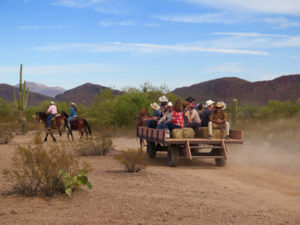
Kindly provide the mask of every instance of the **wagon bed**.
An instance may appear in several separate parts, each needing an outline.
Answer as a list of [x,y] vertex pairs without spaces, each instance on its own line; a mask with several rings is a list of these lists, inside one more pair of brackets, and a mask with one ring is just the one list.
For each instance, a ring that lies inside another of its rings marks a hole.
[[155,158],[157,151],[168,151],[168,166],[177,166],[179,157],[185,157],[191,160],[194,158],[200,158],[204,159],[211,158],[215,159],[217,166],[225,166],[228,157],[226,144],[243,144],[244,140],[243,130],[230,130],[230,139],[222,139],[214,138],[210,139],[206,138],[183,138],[181,139],[167,138],[167,134],[165,130],[155,129],[141,126],[137,128],[137,137],[143,140],[147,140],[147,153],[151,158]]

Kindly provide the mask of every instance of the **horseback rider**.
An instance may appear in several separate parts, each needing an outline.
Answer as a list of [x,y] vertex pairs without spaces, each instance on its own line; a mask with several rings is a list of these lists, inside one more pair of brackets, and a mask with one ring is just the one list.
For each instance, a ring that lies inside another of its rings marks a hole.
[[70,104],[71,108],[69,114],[68,123],[69,121],[69,126],[70,128],[70,123],[72,120],[73,119],[78,116],[77,113],[77,107],[75,103],[73,102]]
[[47,122],[48,127],[51,128],[51,124],[50,120],[57,114],[57,107],[56,107],[54,102],[52,101],[51,100],[50,105],[46,113],[48,117],[47,118],[46,120]]

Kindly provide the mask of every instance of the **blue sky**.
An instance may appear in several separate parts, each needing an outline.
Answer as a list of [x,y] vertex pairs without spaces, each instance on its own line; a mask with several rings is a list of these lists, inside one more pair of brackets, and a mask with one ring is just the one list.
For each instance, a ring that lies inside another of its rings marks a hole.
[[166,84],[172,89],[226,76],[236,76],[250,81],[267,80],[283,75],[300,73],[300,0],[163,0],[0,0],[0,83],[17,84],[18,80],[19,65],[23,62],[23,75],[25,80],[42,83],[52,86],[59,86],[69,89],[87,82],[95,83],[120,89],[129,86],[137,87],[146,81],[156,85]]

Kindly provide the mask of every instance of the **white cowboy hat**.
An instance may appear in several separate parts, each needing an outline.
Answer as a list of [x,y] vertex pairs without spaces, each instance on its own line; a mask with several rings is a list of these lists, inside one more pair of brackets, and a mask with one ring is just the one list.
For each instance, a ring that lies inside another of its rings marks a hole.
[[54,101],[51,101],[50,104],[54,105],[55,104]]
[[205,108],[206,108],[215,103],[215,102],[211,100],[207,100],[205,104]]
[[77,105],[73,102],[70,104],[75,106]]
[[150,103],[151,108],[155,110],[159,110],[160,108],[160,106],[155,102],[151,104]]
[[226,103],[225,103],[222,101],[218,102],[217,102],[215,106],[217,108],[221,108],[221,110],[225,110],[226,108]]
[[162,102],[168,102],[168,98],[164,95],[160,97],[159,96],[159,101]]
[[168,102],[167,106],[173,107],[171,106],[173,106],[172,102]]

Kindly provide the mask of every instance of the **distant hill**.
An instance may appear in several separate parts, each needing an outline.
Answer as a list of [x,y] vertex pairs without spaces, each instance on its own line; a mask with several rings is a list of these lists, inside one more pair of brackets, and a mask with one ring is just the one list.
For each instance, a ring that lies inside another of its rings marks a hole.
[[178,88],[173,91],[176,94],[184,98],[191,96],[195,98],[197,102],[201,102],[202,103],[209,99],[216,100],[222,100],[226,102],[231,102],[233,98],[237,98],[240,104],[252,102],[260,105],[265,104],[270,100],[277,100],[281,101],[290,100],[295,100],[300,97],[300,74],[292,75],[282,76],[272,80],[266,81],[251,82],[241,79],[234,77],[221,78],[200,83],[187,87]]
[[[14,89],[18,98],[19,93],[19,89],[10,85],[4,84],[0,84],[0,98],[2,98],[6,101],[9,102],[14,101],[13,96]],[[51,97],[40,94],[39,93],[29,92],[28,103],[28,105],[38,105],[43,101],[52,99]]]
[[[97,94],[101,94],[101,91],[107,89],[108,87],[103,86],[95,84],[87,83],[82,85],[64,92],[63,94],[60,94],[55,97],[56,101],[75,102],[76,104],[80,104],[89,105],[94,101],[94,96]],[[114,93],[118,93],[120,91],[114,91]]]
[[[32,82],[28,82],[26,83],[27,87],[29,87],[31,92],[33,92],[48,96],[53,97],[53,98],[57,95],[65,92],[65,89],[60,87],[49,87],[43,84]],[[17,87],[20,85],[18,84],[14,86]]]

